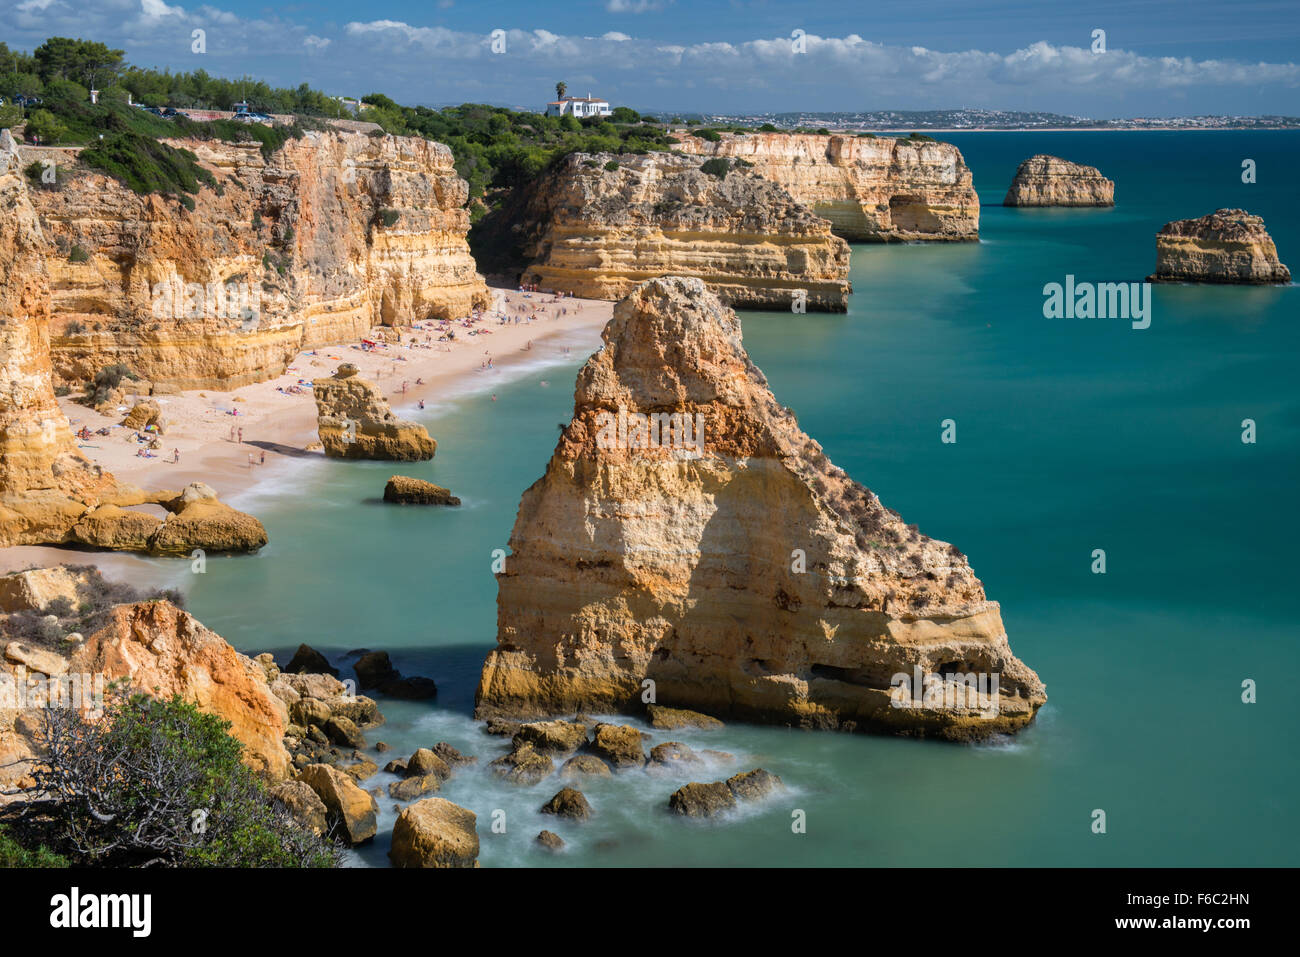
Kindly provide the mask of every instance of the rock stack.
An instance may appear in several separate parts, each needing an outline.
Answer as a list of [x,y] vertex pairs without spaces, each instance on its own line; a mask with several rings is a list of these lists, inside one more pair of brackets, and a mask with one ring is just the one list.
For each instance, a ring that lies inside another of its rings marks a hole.
[[1034,207],[1106,207],[1114,205],[1114,182],[1104,177],[1097,168],[1073,163],[1055,156],[1038,154],[1021,163],[1004,200],[1003,206]]
[[[578,375],[574,411],[543,476],[524,493],[499,582],[497,647],[485,661],[476,698],[479,716],[504,718],[606,710],[641,712],[644,692],[652,688],[659,704],[718,715],[820,728],[851,728],[968,739],[1024,727],[1046,699],[1042,682],[1010,649],[999,612],[957,547],[924,536],[832,464],[774,397],[742,346],[740,322],[699,280],[672,277],[646,282],[616,306],[599,351]],[[955,692],[983,681],[983,696]]]
[[1155,273],[1148,277],[1148,282],[1190,282],[1240,284],[1290,283],[1290,270],[1279,261],[1275,245],[1265,228],[1262,218],[1240,209],[1221,209],[1196,219],[1168,222],[1157,234],[1157,265]]
[[314,393],[317,405],[319,434],[326,456],[342,458],[409,461],[432,459],[436,450],[436,443],[421,424],[397,418],[377,386],[359,377],[357,367],[351,363],[342,363],[331,378],[314,380]]

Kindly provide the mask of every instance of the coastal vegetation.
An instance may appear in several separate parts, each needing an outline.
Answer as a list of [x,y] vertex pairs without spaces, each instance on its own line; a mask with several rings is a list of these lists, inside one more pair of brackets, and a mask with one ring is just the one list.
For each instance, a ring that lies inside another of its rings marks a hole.
[[242,745],[228,733],[230,724],[176,697],[165,701],[115,688],[107,693],[102,716],[92,720],[69,708],[47,708],[39,735],[44,758],[34,771],[33,801],[0,834],[0,862],[23,866],[208,866],[333,867],[342,861],[336,844],[297,825],[283,805],[273,800],[263,784],[241,760]]

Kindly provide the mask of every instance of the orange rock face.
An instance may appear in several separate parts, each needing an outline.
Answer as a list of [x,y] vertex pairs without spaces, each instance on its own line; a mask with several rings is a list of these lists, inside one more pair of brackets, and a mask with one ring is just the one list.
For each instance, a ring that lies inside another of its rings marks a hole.
[[[740,322],[696,279],[668,278],[646,282],[616,306],[604,343],[578,375],[574,411],[543,476],[524,493],[498,589],[498,646],[485,661],[477,696],[479,716],[532,717],[599,710],[643,711],[647,700],[715,715],[820,728],[851,728],[968,739],[1024,727],[1047,698],[1038,676],[1011,652],[998,609],[958,548],[923,535],[834,465],[777,401],[742,346]],[[983,677],[984,697],[958,691]]]
[[83,169],[58,189],[32,189],[32,199],[53,249],[46,257],[51,294],[53,364],[58,378],[80,384],[106,365],[122,361],[146,381],[176,388],[233,388],[279,375],[299,350],[356,338],[375,326],[464,315],[490,298],[468,250],[467,184],[456,174],[449,148],[420,138],[312,131],[265,158],[258,145],[172,140],[172,145],[191,150],[214,175],[220,188],[203,187],[190,210],[173,198],[137,195],[108,177]]
[[904,138],[772,133],[749,133],[744,135],[723,134],[717,143],[687,134],[680,137],[680,150],[699,156],[737,158],[752,163],[754,172],[781,186],[795,199],[829,221],[835,234],[853,242],[937,240],[977,240],[980,204],[970,173],[959,150],[953,144]]
[[133,688],[162,699],[177,694],[201,709],[231,722],[230,734],[244,744],[246,764],[279,780],[288,775],[289,756],[282,740],[288,723],[287,706],[269,690],[264,670],[186,612],[163,600],[118,606],[108,625],[91,635],[69,658],[69,671],[102,674],[108,680],[127,678]]

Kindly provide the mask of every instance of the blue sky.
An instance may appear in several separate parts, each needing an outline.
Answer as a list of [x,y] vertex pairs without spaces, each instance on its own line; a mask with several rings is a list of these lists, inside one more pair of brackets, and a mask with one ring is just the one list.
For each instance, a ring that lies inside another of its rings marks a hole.
[[[553,4],[515,0],[330,0],[275,5],[251,0],[175,3],[158,0],[0,0],[0,39],[27,50],[49,35],[81,36],[124,48],[132,63],[232,76],[251,75],[282,86],[306,82],[328,92],[355,95],[382,90],[402,102],[436,105],[473,101],[539,108],[562,78],[574,93],[594,93],[640,109],[724,111],[980,108],[1044,110],[1090,116],[1300,113],[1300,4],[1295,0],[1130,0],[1123,2],[1028,0],[871,0],[867,2],[775,2],[771,0],[574,0]],[[192,31],[205,30],[206,51],[193,53]],[[1093,30],[1105,30],[1105,53],[1093,51]],[[492,31],[504,31],[504,49],[493,53]],[[802,50],[791,38],[803,30]]]

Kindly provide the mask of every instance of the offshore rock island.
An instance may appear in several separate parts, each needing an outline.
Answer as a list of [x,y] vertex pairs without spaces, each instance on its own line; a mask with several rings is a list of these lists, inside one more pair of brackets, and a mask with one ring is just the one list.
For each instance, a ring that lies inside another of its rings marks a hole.
[[1157,264],[1155,273],[1148,277],[1148,282],[1192,282],[1238,284],[1266,284],[1291,282],[1290,269],[1279,261],[1275,244],[1265,228],[1262,218],[1240,209],[1220,209],[1203,217],[1167,223],[1157,234]]
[[[1042,682],[1010,650],[999,612],[957,547],[923,536],[833,464],[778,403],[742,346],[740,322],[698,279],[671,277],[646,282],[617,305],[600,350],[578,375],[574,410],[544,475],[523,494],[504,572],[498,576],[498,646],[485,661],[476,700],[479,717],[536,717],[587,710],[640,711],[645,680],[653,681],[658,703],[763,722],[973,739],[1026,726],[1046,699]],[[998,675],[994,714],[962,708],[899,706],[891,681],[914,673]],[[676,443],[684,423],[692,418],[704,427],[690,442]],[[614,416],[642,423],[616,441]]]
[[853,242],[976,240],[979,234],[979,198],[973,186],[971,173],[957,147],[925,137],[906,138],[757,132],[744,134],[722,133],[715,142],[688,134],[679,136],[679,150],[706,158],[739,159],[751,164],[755,173],[783,187],[792,197],[829,221],[835,234]]
[[1034,207],[1106,207],[1114,205],[1114,182],[1106,178],[1094,167],[1081,165],[1050,155],[1038,154],[1021,163],[1003,202],[1003,206]]

